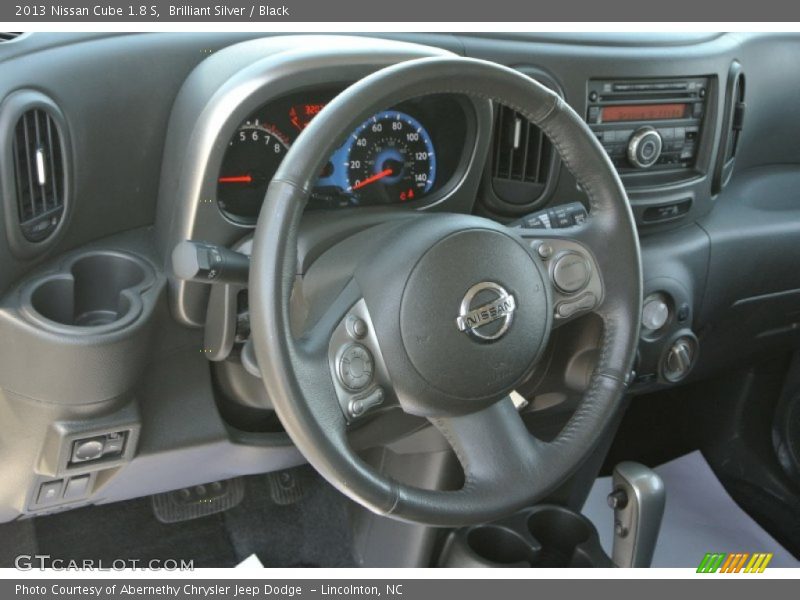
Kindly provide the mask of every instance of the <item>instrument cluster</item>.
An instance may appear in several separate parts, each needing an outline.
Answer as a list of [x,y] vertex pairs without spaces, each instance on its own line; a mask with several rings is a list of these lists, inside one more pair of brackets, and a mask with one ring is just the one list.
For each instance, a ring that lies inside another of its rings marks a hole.
[[[446,195],[464,153],[467,132],[465,107],[454,96],[436,95],[405,102],[374,115],[361,124],[332,155],[321,172],[308,206],[309,210],[382,205],[408,205],[418,207],[436,203]],[[336,94],[336,90],[296,93],[265,104],[243,122],[229,141],[217,179],[217,203],[226,217],[240,224],[251,225],[255,224],[269,183],[293,142],[311,121]]]

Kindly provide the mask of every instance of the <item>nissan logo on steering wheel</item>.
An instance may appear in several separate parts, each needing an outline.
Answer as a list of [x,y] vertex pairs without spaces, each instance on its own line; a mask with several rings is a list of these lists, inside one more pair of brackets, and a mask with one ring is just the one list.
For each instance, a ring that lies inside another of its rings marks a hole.
[[501,286],[492,282],[481,282],[471,287],[466,293],[462,301],[456,322],[458,329],[481,341],[495,341],[501,338],[508,330],[511,324],[516,307],[515,298]]

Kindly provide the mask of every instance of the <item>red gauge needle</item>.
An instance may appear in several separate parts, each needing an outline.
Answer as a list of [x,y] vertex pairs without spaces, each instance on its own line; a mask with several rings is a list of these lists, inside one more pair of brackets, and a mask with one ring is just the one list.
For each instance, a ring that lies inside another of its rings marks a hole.
[[253,179],[251,175],[247,174],[249,175],[234,176],[220,177],[218,180],[219,183],[252,183]]
[[352,190],[357,190],[367,185],[393,174],[393,170],[391,168],[387,168],[382,171],[363,180],[359,182],[352,186]]

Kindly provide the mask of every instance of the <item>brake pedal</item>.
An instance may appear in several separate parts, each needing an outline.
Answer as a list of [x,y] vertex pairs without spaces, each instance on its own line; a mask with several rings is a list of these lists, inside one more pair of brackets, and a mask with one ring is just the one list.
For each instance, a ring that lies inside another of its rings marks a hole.
[[228,510],[238,505],[244,497],[244,482],[242,478],[227,480],[198,485],[152,496],[152,505],[155,516],[161,523],[177,523],[207,516]]
[[270,496],[273,502],[278,505],[290,505],[295,503],[302,499],[305,494],[305,489],[300,479],[290,470],[268,473],[269,490]]

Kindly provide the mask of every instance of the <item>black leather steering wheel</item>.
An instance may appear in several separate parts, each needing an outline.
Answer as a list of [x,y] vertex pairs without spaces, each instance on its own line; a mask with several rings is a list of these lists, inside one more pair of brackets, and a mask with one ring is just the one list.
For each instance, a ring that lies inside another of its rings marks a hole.
[[[456,526],[493,520],[539,500],[565,480],[591,452],[618,410],[635,355],[642,301],[642,280],[638,238],[624,189],[610,161],[588,127],[560,97],[518,71],[475,59],[434,57],[404,62],[377,72],[346,89],[317,116],[295,142],[270,184],[255,232],[250,277],[250,304],[253,343],[265,387],[289,436],[312,465],[335,487],[372,511],[399,519],[442,526]],[[390,221],[341,241],[303,276],[302,293],[319,299],[302,326],[293,321],[290,306],[297,279],[297,240],[301,216],[317,177],[330,155],[358,125],[377,112],[404,100],[435,93],[468,94],[512,107],[544,131],[589,198],[589,216],[584,224],[569,229],[536,231],[536,244],[510,229],[486,219],[466,215],[426,214]],[[348,423],[374,402],[396,402],[405,412],[427,418],[446,436],[465,472],[464,486],[456,491],[426,490],[394,481],[363,462],[347,442]],[[565,320],[592,311],[603,321],[598,357],[579,407],[555,440],[544,442],[530,435],[508,395],[527,378],[546,347],[551,329]],[[568,256],[591,276],[580,293],[567,293],[553,283],[554,257]],[[547,261],[537,249],[542,240],[555,249]],[[354,389],[371,376],[373,384],[360,395]]]

